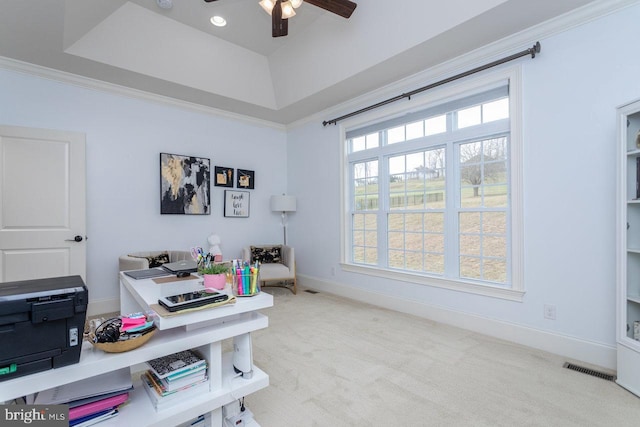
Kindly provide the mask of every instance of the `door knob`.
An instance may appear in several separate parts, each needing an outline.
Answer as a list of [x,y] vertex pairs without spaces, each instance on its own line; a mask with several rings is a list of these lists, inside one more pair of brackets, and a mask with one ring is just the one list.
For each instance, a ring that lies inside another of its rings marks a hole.
[[79,242],[83,241],[83,237],[79,235],[77,235],[72,239],[65,239],[65,241],[72,241]]

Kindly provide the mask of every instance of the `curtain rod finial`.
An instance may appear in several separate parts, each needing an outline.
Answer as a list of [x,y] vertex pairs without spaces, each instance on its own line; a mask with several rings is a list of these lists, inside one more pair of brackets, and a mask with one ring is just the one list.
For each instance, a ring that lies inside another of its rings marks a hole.
[[531,54],[532,59],[535,58],[536,54],[536,53],[540,53],[541,49],[541,46],[539,41],[537,41],[535,45],[529,50]]

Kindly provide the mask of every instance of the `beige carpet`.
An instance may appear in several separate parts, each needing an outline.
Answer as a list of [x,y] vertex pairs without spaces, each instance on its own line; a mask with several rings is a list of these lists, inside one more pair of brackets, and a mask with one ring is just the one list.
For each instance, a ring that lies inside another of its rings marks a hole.
[[408,315],[382,309],[322,293],[311,294],[299,289],[296,296],[286,289],[267,288],[274,296],[274,307],[263,312],[269,316],[270,327],[253,334],[254,362],[270,375],[270,387],[246,397],[245,403],[262,427],[419,426],[640,426],[640,399],[612,382],[564,368],[562,357]]

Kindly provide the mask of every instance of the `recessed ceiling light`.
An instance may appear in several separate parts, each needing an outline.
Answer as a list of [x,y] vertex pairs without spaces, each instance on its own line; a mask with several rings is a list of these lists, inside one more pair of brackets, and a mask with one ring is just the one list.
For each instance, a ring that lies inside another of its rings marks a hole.
[[160,8],[167,9],[171,9],[173,5],[172,2],[172,0],[156,0],[157,4]]
[[214,25],[219,27],[223,27],[226,26],[227,22],[223,17],[219,16],[213,16],[212,18],[211,16],[210,22]]

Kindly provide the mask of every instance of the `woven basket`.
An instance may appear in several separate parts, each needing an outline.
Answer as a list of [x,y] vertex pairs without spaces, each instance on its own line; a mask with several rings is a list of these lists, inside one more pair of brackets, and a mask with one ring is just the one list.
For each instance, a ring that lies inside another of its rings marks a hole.
[[89,340],[93,346],[99,349],[109,353],[117,353],[126,352],[137,348],[141,346],[147,342],[157,331],[157,329],[153,329],[153,330],[137,338],[131,339],[130,340],[113,342],[103,343],[93,342],[94,335],[92,334],[89,335]]

